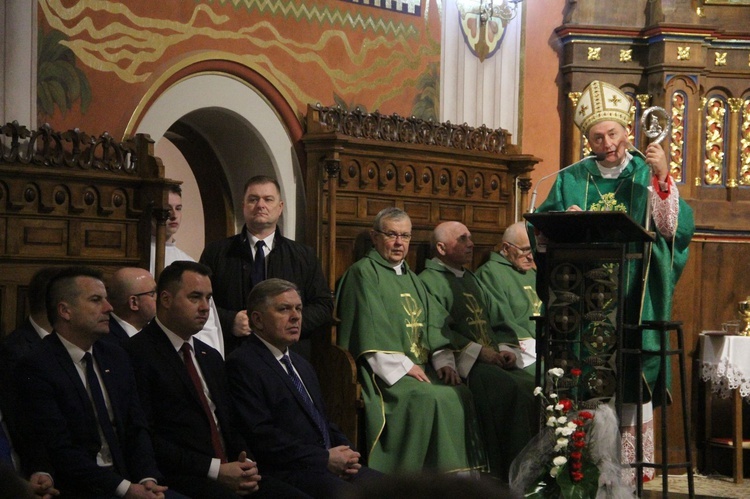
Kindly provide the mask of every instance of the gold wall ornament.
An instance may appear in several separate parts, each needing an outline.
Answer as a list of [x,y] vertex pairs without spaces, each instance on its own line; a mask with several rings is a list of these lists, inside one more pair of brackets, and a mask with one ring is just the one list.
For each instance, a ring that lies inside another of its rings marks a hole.
[[715,52],[715,66],[726,66],[727,62],[726,63],[727,53],[725,52]]
[[690,60],[690,57],[691,47],[687,46],[686,47],[678,46],[677,49],[677,59],[680,60],[686,60],[684,61]]
[[705,140],[704,169],[703,173],[705,185],[720,185],[723,177],[724,153],[724,140],[725,134],[724,125],[726,109],[727,104],[723,98],[719,97],[713,97],[707,100],[705,107]]
[[590,61],[597,61],[601,60],[601,47],[588,47],[588,52],[587,59]]
[[732,113],[737,113],[742,109],[743,99],[741,98],[734,97],[726,99],[729,106]]
[[621,49],[620,52],[619,61],[622,62],[632,62],[632,54],[633,50],[631,49]]
[[670,136],[669,157],[669,162],[670,174],[674,180],[678,182],[682,181],[682,176],[684,165],[685,136],[684,129],[684,125],[687,97],[683,91],[677,91],[672,94],[671,105],[672,127]]
[[582,94],[582,92],[569,92],[568,97],[571,101],[574,109],[576,106],[577,108],[578,102]]
[[750,295],[745,300],[738,303],[738,311],[740,316],[743,320],[745,324],[744,328],[739,334],[742,336],[750,336]]
[[742,113],[740,117],[741,121],[740,128],[740,159],[739,184],[745,186],[750,185],[750,97],[744,99],[742,106]]
[[646,108],[650,102],[651,98],[652,97],[648,94],[637,94],[635,97],[637,101],[638,101],[642,108]]

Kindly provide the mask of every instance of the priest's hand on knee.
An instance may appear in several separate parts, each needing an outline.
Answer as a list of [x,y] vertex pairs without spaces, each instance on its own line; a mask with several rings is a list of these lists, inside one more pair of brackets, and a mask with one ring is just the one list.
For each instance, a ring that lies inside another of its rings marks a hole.
[[407,373],[407,375],[412,377],[420,381],[431,383],[425,372],[416,364],[411,367]]
[[459,375],[456,370],[449,366],[445,366],[437,370],[438,378],[448,385],[456,386],[462,383],[461,379]]

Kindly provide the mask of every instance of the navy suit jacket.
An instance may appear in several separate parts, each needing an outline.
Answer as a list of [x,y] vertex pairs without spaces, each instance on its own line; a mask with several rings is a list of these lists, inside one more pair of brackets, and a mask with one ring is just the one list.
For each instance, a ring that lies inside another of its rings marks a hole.
[[[230,390],[239,414],[240,428],[258,460],[261,473],[281,473],[304,469],[327,470],[329,455],[324,443],[322,434],[304,404],[289,375],[262,341],[253,334],[227,358],[226,367],[230,385]],[[291,359],[318,410],[325,415],[325,410],[318,380],[311,364],[298,354],[290,352]],[[329,420],[329,430],[332,446],[351,445],[345,435]]]
[[122,327],[119,323],[114,317],[110,316],[109,323],[110,333],[110,337],[119,341],[122,346],[130,338],[127,333]]
[[[211,441],[209,421],[203,409],[197,392],[188,374],[183,360],[154,319],[146,327],[127,342],[125,348],[130,353],[143,408],[150,426],[158,465],[168,478],[172,475],[189,475],[206,478],[214,452]],[[247,450],[244,441],[235,428],[235,412],[230,400],[222,356],[213,348],[195,338],[193,338],[195,356],[216,409],[216,415],[225,445],[228,461],[235,461],[241,451]]]
[[71,358],[58,336],[53,333],[19,361],[15,371],[19,411],[25,417],[19,423],[23,433],[43,442],[54,467],[56,487],[70,496],[79,497],[114,495],[115,490],[124,477],[136,483],[149,477],[159,480],[162,476],[157,469],[150,438],[135,386],[135,379],[127,354],[119,347],[108,342],[97,341],[93,347],[93,355],[99,367],[103,383],[106,388],[114,416],[114,424],[127,469],[115,471],[97,466],[96,456],[101,446],[98,425],[90,398]]

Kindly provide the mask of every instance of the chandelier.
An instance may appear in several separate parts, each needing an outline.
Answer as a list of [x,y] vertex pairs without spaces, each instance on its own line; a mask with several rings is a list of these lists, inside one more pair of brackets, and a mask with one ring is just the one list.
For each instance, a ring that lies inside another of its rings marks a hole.
[[460,20],[461,29],[467,44],[474,54],[482,61],[493,54],[499,47],[505,29],[509,22],[517,16],[519,5],[523,0],[457,0],[457,4]]

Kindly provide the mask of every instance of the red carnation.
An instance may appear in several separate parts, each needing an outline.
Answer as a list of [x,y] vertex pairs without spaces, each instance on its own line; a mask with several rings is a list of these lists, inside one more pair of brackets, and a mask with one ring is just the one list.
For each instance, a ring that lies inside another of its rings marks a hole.
[[582,462],[578,461],[572,461],[570,464],[571,469],[574,471],[580,471],[582,468]]
[[571,375],[575,377],[579,377],[580,376],[582,372],[580,368],[572,368],[570,371]]
[[560,401],[559,399],[559,404],[563,406],[562,410],[565,412],[569,412],[572,408],[573,405],[571,400],[569,399],[561,399]]
[[586,411],[581,411],[578,416],[583,419],[586,420],[588,420],[593,419],[594,415],[590,412]]
[[583,477],[584,476],[582,472],[578,471],[572,471],[570,474],[573,482],[578,482],[582,481]]
[[584,447],[585,447],[585,442],[582,440],[578,440],[573,443],[573,445],[574,447],[580,449]]
[[578,426],[582,426],[584,425],[584,421],[581,419],[573,419],[572,422]]
[[570,454],[570,458],[573,460],[581,460],[582,457],[582,453],[579,451],[572,451]]
[[574,440],[579,440],[585,438],[586,433],[583,431],[575,431],[572,436]]

